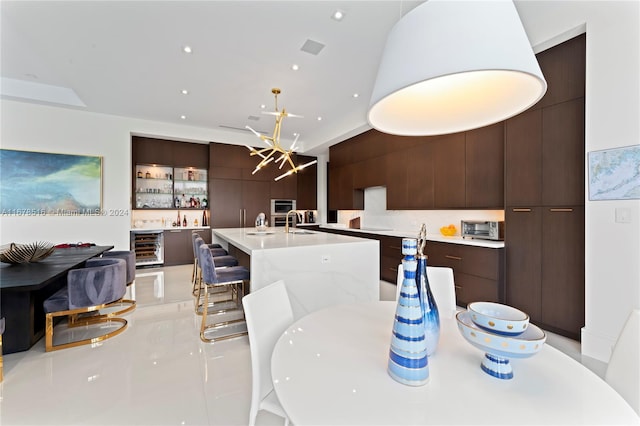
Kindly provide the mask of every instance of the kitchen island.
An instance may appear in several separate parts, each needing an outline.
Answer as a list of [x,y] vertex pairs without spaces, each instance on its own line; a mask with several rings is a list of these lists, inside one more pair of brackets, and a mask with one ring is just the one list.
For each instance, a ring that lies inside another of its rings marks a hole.
[[370,239],[311,231],[293,228],[291,233],[285,233],[284,228],[275,227],[263,232],[257,232],[252,228],[236,228],[212,229],[212,241],[218,243],[232,252],[236,249],[247,255],[251,276],[251,291],[255,291],[280,279],[284,281],[290,297],[294,318],[298,319],[309,313],[335,304],[379,300],[379,242]]

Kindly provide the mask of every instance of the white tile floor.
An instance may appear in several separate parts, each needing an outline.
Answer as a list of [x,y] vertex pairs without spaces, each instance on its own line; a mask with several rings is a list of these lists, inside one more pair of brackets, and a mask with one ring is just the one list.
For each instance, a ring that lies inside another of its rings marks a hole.
[[[128,315],[129,327],[125,332],[94,347],[86,346],[45,353],[42,339],[29,351],[4,356],[4,381],[0,385],[0,424],[4,426],[17,425],[247,425],[251,390],[250,355],[247,337],[210,344],[202,343],[199,338],[199,317],[194,314],[190,283],[191,265],[138,270],[134,291],[138,305],[135,311]],[[577,342],[550,336],[549,343],[560,348],[581,361]],[[257,417],[257,425],[283,425],[282,419],[262,410]],[[381,300],[394,300],[395,285],[381,282]],[[606,366],[595,361],[587,365],[601,374]]]

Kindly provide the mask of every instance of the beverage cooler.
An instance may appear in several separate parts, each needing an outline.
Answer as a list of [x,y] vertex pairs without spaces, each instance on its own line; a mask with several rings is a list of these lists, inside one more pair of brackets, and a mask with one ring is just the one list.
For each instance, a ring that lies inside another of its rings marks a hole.
[[164,239],[162,230],[136,230],[130,232],[130,242],[131,250],[135,251],[136,261],[136,266],[164,265]]

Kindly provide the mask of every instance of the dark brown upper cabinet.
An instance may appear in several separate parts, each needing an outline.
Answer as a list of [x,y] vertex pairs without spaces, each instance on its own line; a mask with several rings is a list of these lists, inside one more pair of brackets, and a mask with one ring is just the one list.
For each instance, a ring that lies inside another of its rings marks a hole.
[[466,154],[465,158],[466,164],[465,169],[466,177],[465,194],[466,198],[465,207],[470,208],[477,208],[482,209],[487,208],[502,209],[504,205],[504,121],[493,125],[466,132]]

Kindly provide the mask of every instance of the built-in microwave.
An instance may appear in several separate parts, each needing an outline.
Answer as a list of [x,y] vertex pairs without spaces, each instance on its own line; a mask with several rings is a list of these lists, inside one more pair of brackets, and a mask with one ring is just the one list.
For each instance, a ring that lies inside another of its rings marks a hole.
[[281,215],[285,214],[291,210],[296,210],[296,200],[288,199],[271,199],[271,215],[272,217],[276,215]]
[[492,240],[504,240],[504,221],[471,221],[461,220],[461,234],[463,238],[472,238]]

